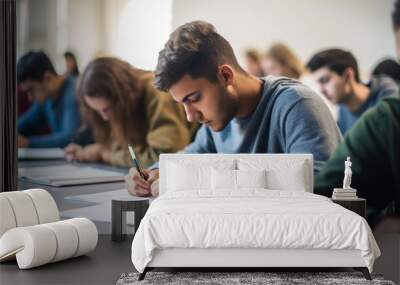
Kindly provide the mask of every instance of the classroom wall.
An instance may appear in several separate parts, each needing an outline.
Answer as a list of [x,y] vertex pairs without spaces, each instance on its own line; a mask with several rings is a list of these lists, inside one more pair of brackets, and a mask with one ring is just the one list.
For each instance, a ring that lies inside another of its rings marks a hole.
[[[163,47],[168,38],[168,36],[172,29],[172,0],[119,0],[120,4],[115,10],[117,14],[115,26],[113,31],[109,31],[109,34],[112,34],[114,45],[109,49],[109,53],[116,55],[121,57],[135,66],[144,69],[153,70],[157,64],[158,53]],[[106,1],[106,5],[110,5],[110,1]]]
[[17,0],[18,43],[17,56],[19,57],[30,50],[42,49],[49,55],[55,65],[57,71],[62,74],[65,70],[65,61],[62,54],[67,50],[73,51],[77,57],[80,69],[83,70],[89,61],[98,56],[108,55],[123,58],[135,66],[145,69],[155,69],[159,50],[162,48],[172,29],[172,0],[39,0],[32,1],[26,0]]
[[245,49],[252,46],[263,49],[276,41],[282,41],[290,45],[299,55],[303,61],[308,60],[314,52],[327,47],[340,47],[349,49],[355,54],[363,71],[368,71],[382,57],[388,55],[395,56],[394,40],[391,23],[391,16],[394,0],[304,0],[300,1],[290,0],[253,0],[249,1],[233,0],[204,1],[190,0],[174,0],[172,20],[174,28],[184,23],[195,20],[205,20],[214,24],[218,31],[230,41],[240,61],[244,61],[242,55]]
[[394,40],[391,24],[391,16],[394,0],[273,0],[229,0],[207,1],[184,0],[17,0],[18,36],[18,57],[30,49],[44,49],[53,60],[59,72],[64,72],[65,68],[63,53],[67,48],[75,52],[82,70],[91,59],[100,55],[111,55],[120,57],[141,68],[151,69],[155,67],[159,51],[173,29],[186,22],[201,19],[213,23],[219,32],[230,41],[239,59],[243,64],[243,53],[246,48],[253,47],[264,49],[275,41],[282,41],[290,45],[299,55],[303,61],[308,60],[313,53],[321,49],[335,46],[350,49],[358,59],[362,72],[367,73],[378,60],[385,56],[395,56]]
[[17,56],[18,58],[30,50],[42,50],[46,52],[52,60],[58,73],[65,73],[65,61],[63,55],[66,50],[71,50],[75,52],[81,69],[88,63],[91,58],[103,50],[102,34],[103,28],[102,22],[103,8],[103,1],[95,0],[36,0],[32,1],[24,0],[20,0],[16,3],[18,8],[17,13]]
[[[68,10],[68,17],[66,23],[67,39],[62,49],[64,54],[66,49],[71,50],[76,54],[79,64],[80,70],[83,71],[83,69],[93,57],[103,52],[103,35],[104,25],[103,16],[104,12],[103,7],[103,1],[95,0],[67,0]],[[62,41],[61,37],[58,41]]]

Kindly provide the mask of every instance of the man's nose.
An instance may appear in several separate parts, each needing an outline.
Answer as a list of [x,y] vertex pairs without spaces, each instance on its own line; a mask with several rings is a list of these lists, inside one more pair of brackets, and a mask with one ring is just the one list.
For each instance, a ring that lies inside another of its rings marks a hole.
[[194,108],[192,106],[188,105],[185,104],[184,106],[188,122],[195,122],[200,118],[198,118],[199,116],[198,111]]
[[108,121],[109,119],[109,115],[105,112],[100,112],[99,111],[100,115],[104,121]]

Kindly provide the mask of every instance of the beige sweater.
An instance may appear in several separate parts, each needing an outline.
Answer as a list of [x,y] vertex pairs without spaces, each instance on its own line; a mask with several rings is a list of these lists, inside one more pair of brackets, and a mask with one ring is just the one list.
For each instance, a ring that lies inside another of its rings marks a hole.
[[[145,143],[133,146],[136,155],[140,161],[142,166],[146,168],[157,161],[160,153],[173,153],[182,149],[191,142],[198,127],[197,123],[195,124],[187,122],[185,112],[183,106],[174,101],[170,94],[156,90],[152,83],[153,77],[151,76],[146,82],[146,89],[144,102],[145,108],[145,114],[148,128],[147,133],[143,134],[145,137]],[[132,166],[132,160],[128,151],[127,146],[121,146],[113,142],[111,152],[111,164],[118,166],[128,167]]]

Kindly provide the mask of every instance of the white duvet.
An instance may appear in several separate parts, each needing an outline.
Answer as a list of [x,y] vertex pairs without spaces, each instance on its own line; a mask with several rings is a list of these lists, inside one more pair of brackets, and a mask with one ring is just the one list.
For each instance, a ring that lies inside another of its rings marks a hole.
[[138,271],[142,272],[148,263],[152,260],[154,249],[177,248],[248,248],[299,249],[358,249],[371,273],[374,261],[380,255],[380,251],[365,219],[354,213],[334,203],[325,197],[305,192],[285,191],[274,191],[249,189],[235,192],[220,193],[218,197],[213,194],[199,196],[197,191],[192,191],[166,193],[153,201],[139,227],[132,244],[132,262]]

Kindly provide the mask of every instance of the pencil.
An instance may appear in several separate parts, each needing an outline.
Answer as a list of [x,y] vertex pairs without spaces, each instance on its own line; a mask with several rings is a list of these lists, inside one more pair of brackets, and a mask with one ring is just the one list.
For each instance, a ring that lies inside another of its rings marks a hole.
[[129,152],[133,161],[134,166],[137,170],[142,178],[146,181],[147,181],[147,178],[146,178],[142,169],[140,163],[135,154],[131,145],[128,145]]

